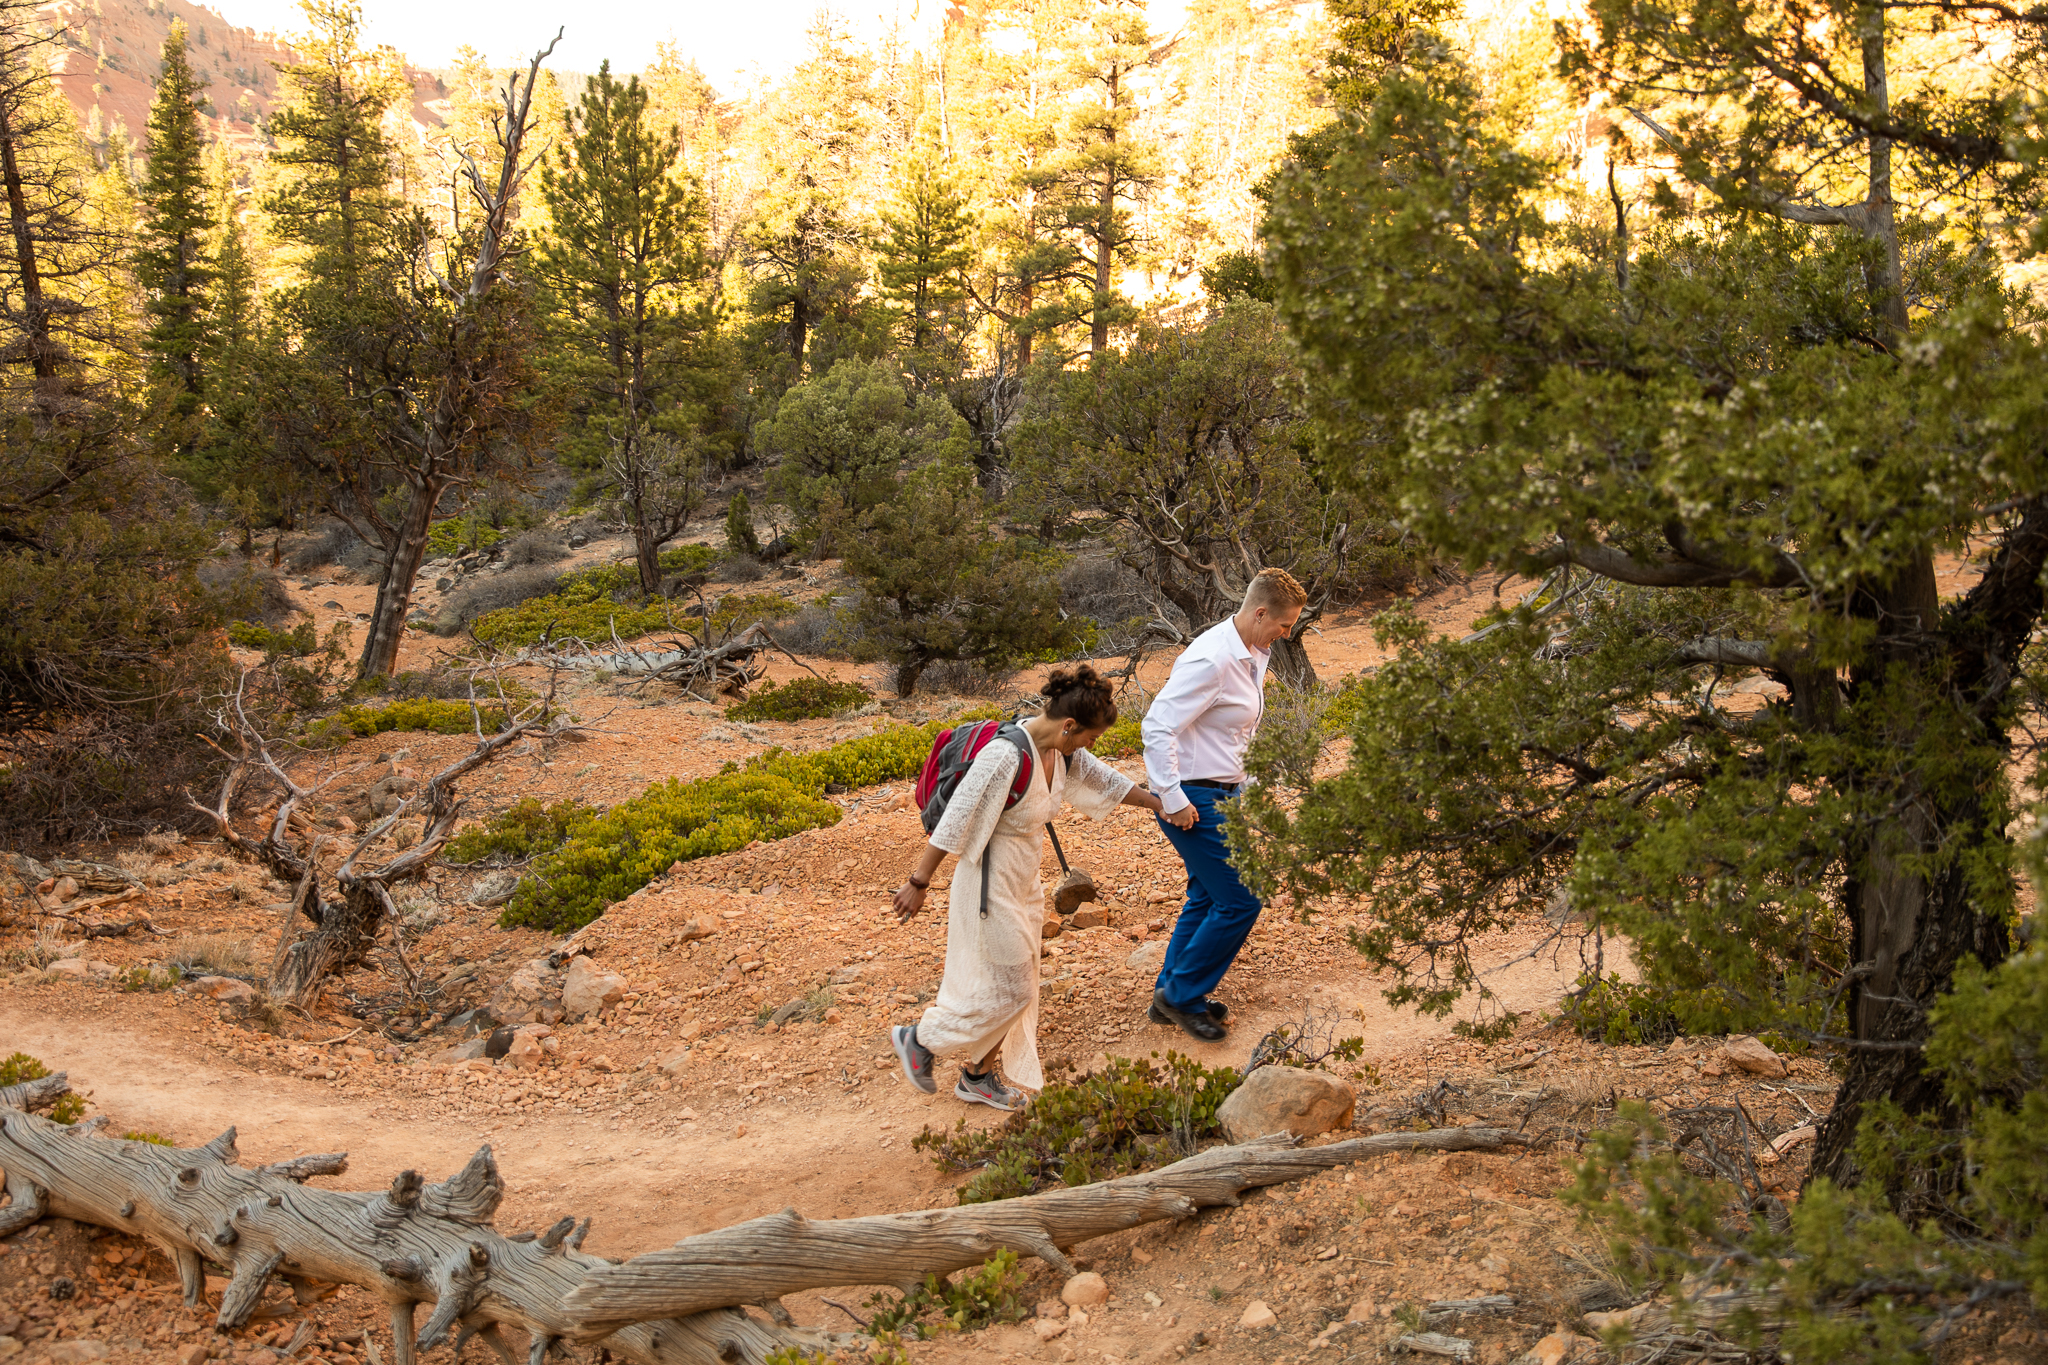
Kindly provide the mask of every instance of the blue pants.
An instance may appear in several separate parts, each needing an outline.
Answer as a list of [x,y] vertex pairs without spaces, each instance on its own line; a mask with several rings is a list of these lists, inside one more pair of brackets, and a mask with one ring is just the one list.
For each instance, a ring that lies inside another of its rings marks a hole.
[[1197,824],[1185,831],[1160,818],[1163,833],[1185,864],[1188,874],[1187,900],[1165,951],[1163,966],[1155,982],[1169,1004],[1180,1009],[1194,1009],[1219,984],[1252,929],[1262,908],[1258,899],[1246,888],[1229,860],[1219,805],[1234,794],[1217,788],[1187,786],[1182,789],[1197,811]]

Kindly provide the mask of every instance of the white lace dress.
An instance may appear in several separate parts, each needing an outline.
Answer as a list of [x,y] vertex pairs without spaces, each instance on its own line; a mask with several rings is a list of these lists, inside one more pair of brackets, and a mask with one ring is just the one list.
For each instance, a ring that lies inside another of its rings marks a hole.
[[[917,1041],[934,1052],[975,1063],[1001,1043],[1003,1070],[1010,1081],[1036,1090],[1045,1084],[1035,1038],[1045,892],[1038,877],[1046,826],[1063,800],[1094,819],[1106,818],[1135,784],[1083,749],[1069,763],[1043,753],[1027,792],[1006,812],[1003,807],[1023,757],[1007,738],[990,741],[965,774],[929,842],[958,858],[948,893],[948,941],[944,973],[938,995],[917,1024]],[[984,859],[989,871],[989,914],[979,913]]]

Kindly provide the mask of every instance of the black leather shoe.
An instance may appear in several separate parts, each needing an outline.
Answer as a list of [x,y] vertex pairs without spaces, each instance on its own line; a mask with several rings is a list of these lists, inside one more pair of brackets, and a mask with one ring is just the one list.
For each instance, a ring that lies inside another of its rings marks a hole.
[[[1220,1023],[1227,1020],[1228,1006],[1222,1002],[1211,1000],[1206,1003],[1210,1017]],[[1170,1025],[1174,1023],[1155,1004],[1148,1009],[1148,1015],[1152,1022],[1163,1025]]]
[[1156,989],[1148,1015],[1158,1022],[1176,1025],[1191,1036],[1204,1041],[1218,1041],[1226,1036],[1226,1031],[1213,1013],[1191,1014],[1180,1011],[1167,1002],[1162,991]]

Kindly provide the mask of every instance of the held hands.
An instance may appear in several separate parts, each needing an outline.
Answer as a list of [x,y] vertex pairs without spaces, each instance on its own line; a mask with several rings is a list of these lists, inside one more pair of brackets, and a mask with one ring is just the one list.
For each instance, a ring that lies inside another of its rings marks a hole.
[[900,923],[906,923],[922,911],[925,904],[927,890],[907,883],[894,894],[893,907]]
[[1197,810],[1192,803],[1177,811],[1161,814],[1160,818],[1183,830],[1191,829],[1198,821]]

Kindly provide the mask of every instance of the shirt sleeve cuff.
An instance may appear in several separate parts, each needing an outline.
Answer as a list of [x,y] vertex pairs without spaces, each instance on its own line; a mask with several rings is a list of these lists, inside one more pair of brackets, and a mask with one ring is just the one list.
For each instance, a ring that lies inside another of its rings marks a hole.
[[1163,813],[1170,814],[1189,807],[1192,803],[1179,785],[1175,785],[1156,791],[1162,803]]

